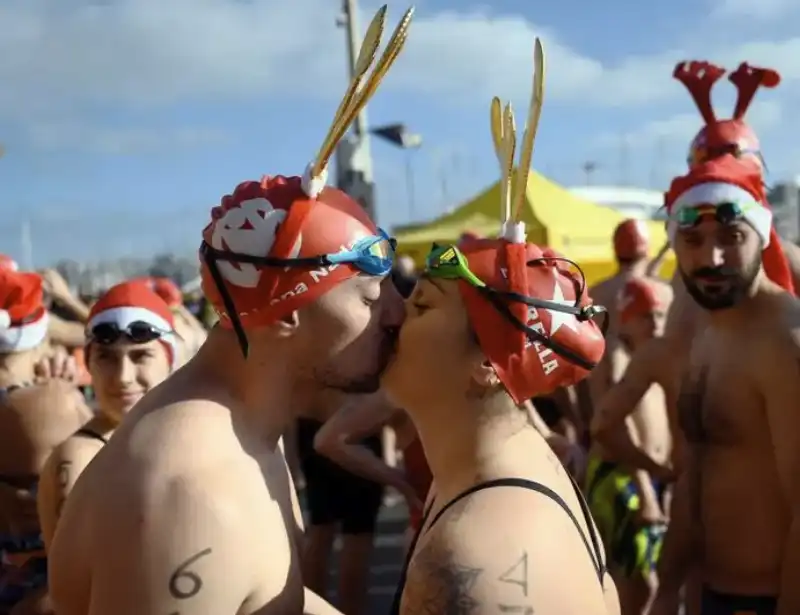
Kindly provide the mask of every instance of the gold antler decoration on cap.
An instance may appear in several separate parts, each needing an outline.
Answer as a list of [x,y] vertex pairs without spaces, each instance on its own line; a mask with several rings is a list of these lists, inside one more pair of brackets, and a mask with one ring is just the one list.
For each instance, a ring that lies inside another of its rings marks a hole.
[[414,7],[409,8],[400,21],[371,74],[364,80],[368,70],[375,60],[384,29],[387,6],[383,5],[376,13],[369,26],[357,58],[355,73],[334,116],[332,123],[315,159],[309,166],[303,179],[304,190],[313,198],[324,188],[327,165],[337,145],[349,127],[374,93],[400,53],[406,41],[414,11]]
[[494,147],[501,169],[501,178],[500,183],[502,208],[501,213],[502,228],[501,233],[505,239],[520,243],[525,241],[524,224],[520,221],[538,126],[540,118],[544,95],[545,62],[543,46],[539,38],[535,39],[534,54],[533,92],[530,100],[526,125],[520,148],[521,153],[515,184],[512,188],[514,156],[516,148],[516,131],[513,109],[509,103],[501,113],[501,102],[499,98],[493,98],[491,105],[491,128]]

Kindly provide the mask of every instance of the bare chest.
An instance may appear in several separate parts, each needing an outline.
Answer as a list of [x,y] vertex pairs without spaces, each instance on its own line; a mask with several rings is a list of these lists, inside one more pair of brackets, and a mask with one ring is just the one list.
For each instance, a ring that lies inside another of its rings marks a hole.
[[761,438],[768,435],[764,401],[754,364],[754,351],[745,344],[737,345],[720,341],[711,345],[690,358],[690,364],[680,381],[677,399],[677,410],[680,427],[688,442],[697,445],[737,446],[754,444]]

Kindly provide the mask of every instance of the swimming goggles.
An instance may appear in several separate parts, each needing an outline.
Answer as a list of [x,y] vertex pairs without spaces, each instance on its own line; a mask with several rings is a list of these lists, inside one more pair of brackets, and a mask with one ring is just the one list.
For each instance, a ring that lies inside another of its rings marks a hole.
[[165,331],[160,329],[145,321],[134,321],[124,328],[119,327],[118,323],[101,323],[92,328],[89,332],[87,337],[90,342],[94,342],[104,345],[110,345],[115,343],[124,337],[134,344],[144,344],[161,338],[172,333],[171,331]]
[[543,257],[527,261],[526,266],[539,266],[545,263],[558,261],[568,263],[579,271],[579,281],[570,276],[575,288],[576,301],[574,305],[565,305],[551,301],[526,296],[518,293],[491,288],[470,270],[466,256],[454,245],[442,247],[434,244],[426,260],[426,276],[449,280],[461,280],[478,290],[492,305],[495,309],[515,327],[523,332],[531,342],[539,343],[573,363],[585,369],[593,369],[595,364],[587,361],[569,349],[519,320],[509,309],[508,303],[514,301],[536,308],[573,314],[579,321],[588,321],[598,314],[606,311],[604,307],[591,304],[584,306],[580,306],[579,299],[585,293],[585,278],[581,269],[577,264],[563,257]]
[[340,265],[350,265],[362,272],[374,276],[384,276],[390,273],[393,265],[397,242],[382,229],[378,229],[377,234],[359,239],[349,248],[338,252],[314,256],[293,258],[281,258],[243,254],[216,249],[204,241],[201,246],[200,252],[220,293],[223,304],[232,324],[245,357],[248,353],[248,342],[234,303],[217,265],[218,261],[248,264],[258,267],[291,268],[301,268],[310,269]]
[[727,225],[743,218],[746,213],[761,205],[753,201],[744,203],[727,202],[714,205],[709,204],[693,207],[684,207],[678,210],[673,218],[677,223],[679,227],[688,228],[695,226],[703,217],[710,217],[723,225]]

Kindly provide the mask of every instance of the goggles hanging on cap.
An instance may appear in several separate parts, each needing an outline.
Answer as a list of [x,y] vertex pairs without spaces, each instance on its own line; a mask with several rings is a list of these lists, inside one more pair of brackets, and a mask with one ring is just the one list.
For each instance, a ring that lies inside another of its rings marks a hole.
[[145,321],[135,321],[123,328],[113,322],[101,323],[93,327],[88,333],[87,338],[89,342],[94,342],[104,345],[110,345],[115,343],[124,337],[134,344],[145,344],[162,338],[173,333],[172,331],[165,331]]
[[[530,327],[515,317],[506,303],[514,301],[537,308],[568,313],[573,315],[580,321],[588,321],[598,314],[606,311],[604,307],[591,304],[584,306],[579,305],[579,298],[583,296],[585,289],[585,277],[579,266],[571,260],[560,257],[544,257],[527,261],[526,266],[535,266],[548,262],[564,262],[576,268],[580,277],[580,282],[571,278],[575,288],[576,301],[572,306],[532,297],[509,291],[498,290],[488,286],[469,269],[467,257],[455,246],[439,246],[434,244],[426,262],[426,273],[431,277],[450,280],[462,280],[478,290],[513,326],[525,333],[531,341],[539,343],[573,363],[586,369],[593,369],[595,365],[585,360],[551,338]],[[607,318],[601,331],[605,335],[608,322]]]
[[761,206],[755,202],[748,202],[743,204],[732,202],[726,202],[715,205],[709,204],[691,207],[684,207],[679,209],[675,214],[673,218],[681,228],[690,228],[698,224],[701,219],[709,216],[721,224],[726,225],[730,224],[744,217],[747,212]]
[[355,242],[352,248],[335,253],[308,257],[288,258],[264,257],[217,250],[204,241],[201,246],[201,254],[218,289],[224,306],[246,357],[248,344],[245,332],[238,317],[235,305],[217,265],[218,261],[248,264],[258,267],[293,268],[308,268],[329,267],[339,265],[350,265],[371,276],[384,276],[390,273],[393,265],[397,242],[382,229],[378,229],[378,234],[362,238]]

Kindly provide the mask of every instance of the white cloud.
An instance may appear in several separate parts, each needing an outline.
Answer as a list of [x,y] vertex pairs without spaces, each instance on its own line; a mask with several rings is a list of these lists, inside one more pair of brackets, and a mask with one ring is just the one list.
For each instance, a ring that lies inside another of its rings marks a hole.
[[[10,85],[0,90],[0,113],[10,114],[109,102],[130,106],[212,98],[240,99],[268,94],[304,98],[341,93],[344,58],[344,33],[335,27],[336,3],[328,0],[293,0],[289,2],[214,0],[115,0],[95,4],[84,0],[5,0],[0,6],[0,23],[5,24],[0,42],[0,82]],[[668,75],[676,62],[690,55],[692,50],[674,50],[648,56],[630,57],[610,67],[565,45],[555,35],[517,16],[493,17],[481,11],[426,14],[421,10],[413,23],[407,48],[385,86],[484,104],[487,97],[498,93],[514,100],[528,96],[534,35],[542,35],[547,44],[549,98],[616,106],[628,106],[656,102],[678,94]],[[712,57],[736,65],[742,58],[779,67],[787,80],[800,79],[800,38],[783,41],[755,42],[715,51]],[[397,9],[389,15],[389,28],[400,18]]]
[[51,151],[74,148],[77,144],[82,150],[93,153],[114,155],[131,154],[156,150],[171,150],[223,144],[229,142],[229,135],[213,129],[195,128],[158,129],[145,127],[103,127],[81,122],[36,122],[26,128],[31,143],[39,149]]
[[779,19],[798,8],[797,2],[793,0],[720,0],[712,7],[712,16],[721,19],[745,19],[766,22]]
[[[339,96],[343,90],[344,32],[335,26],[338,3],[327,0],[294,0],[280,3],[264,0],[69,0],[4,0],[0,5],[0,84],[0,120],[17,121],[39,147],[55,148],[77,143],[100,152],[140,151],[165,142],[180,146],[218,141],[225,136],[201,129],[186,128],[171,134],[148,128],[114,129],[94,125],[97,107],[133,108],[219,100],[245,101],[266,97],[286,99]],[[426,13],[422,8],[414,20],[406,49],[382,89],[424,95],[447,105],[485,106],[490,96],[497,94],[516,102],[529,96],[534,36],[545,39],[548,65],[547,100],[603,107],[643,107],[680,101],[688,113],[659,120],[630,133],[633,142],[684,138],[699,124],[684,90],[670,76],[676,62],[702,53],[732,69],[742,60],[779,69],[785,79],[780,91],[800,90],[800,39],[749,41],[711,50],[699,39],[697,48],[669,49],[654,54],[628,57],[610,66],[565,44],[556,34],[517,16],[493,16],[486,11]],[[717,11],[742,12],[746,0],[722,0]],[[759,6],[775,11],[783,0],[759,0]],[[401,16],[397,4],[388,16],[389,31]]]
[[[655,146],[663,146],[670,147],[677,144],[687,149],[690,142],[702,126],[702,119],[697,111],[677,114],[649,122],[631,131],[618,133],[604,133],[597,138],[596,145],[600,147],[618,146],[622,142],[633,148],[651,148]],[[764,135],[782,124],[782,105],[776,101],[755,101],[747,114],[747,121],[753,128],[757,134]]]

